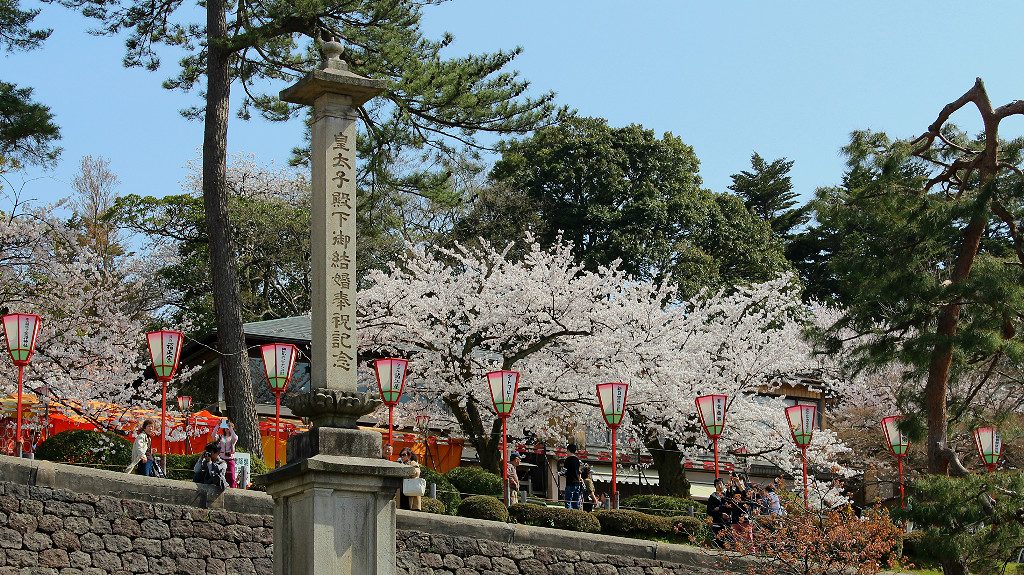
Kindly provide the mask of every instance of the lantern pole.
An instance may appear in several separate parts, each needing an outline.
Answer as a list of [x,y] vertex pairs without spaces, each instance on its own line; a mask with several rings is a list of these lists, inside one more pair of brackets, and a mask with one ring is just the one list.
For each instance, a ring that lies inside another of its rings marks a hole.
[[393,454],[393,419],[394,405],[389,404],[388,407],[389,420],[388,427],[388,441],[389,459]]
[[901,508],[906,509],[905,498],[904,470],[903,465],[903,457],[897,457],[898,465],[898,469],[900,485],[900,490]]
[[715,475],[715,479],[719,479],[719,456],[718,439],[719,438],[715,437],[711,440],[713,441],[714,463]]
[[805,502],[805,509],[809,509],[809,491],[808,478],[807,465],[806,446],[802,446],[801,449],[802,453],[803,475],[804,498]]
[[612,470],[611,487],[612,509],[619,509],[619,503],[617,489],[617,426],[613,426],[611,429],[611,442]]
[[280,467],[279,451],[281,418],[280,417],[281,391],[277,390],[274,390],[275,400],[275,422],[274,447],[275,469]]
[[18,380],[17,403],[16,430],[16,452],[18,457],[22,457],[23,453],[22,428],[22,415],[23,397],[24,365],[18,365]]
[[510,506],[510,497],[508,479],[508,463],[507,440],[507,418],[502,416],[502,455],[503,469],[504,501],[506,507]]

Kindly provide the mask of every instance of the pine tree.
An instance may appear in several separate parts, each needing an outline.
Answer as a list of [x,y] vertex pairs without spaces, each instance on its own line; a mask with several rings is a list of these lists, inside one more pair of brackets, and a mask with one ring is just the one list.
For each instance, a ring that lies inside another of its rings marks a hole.
[[731,176],[733,183],[728,188],[743,199],[744,204],[749,210],[769,223],[773,231],[778,237],[788,241],[793,237],[795,230],[806,223],[809,218],[808,207],[793,207],[798,205],[798,194],[794,191],[789,173],[795,162],[782,158],[768,162],[755,152],[751,157],[751,170],[745,170]]
[[[13,169],[18,169],[27,164],[48,165],[55,161],[61,150],[52,144],[61,137],[59,129],[53,121],[53,115],[48,107],[32,100],[32,89],[27,87],[19,88],[16,84],[0,81],[0,173]],[[0,49],[8,53],[34,49],[49,37],[51,29],[34,29],[31,25],[38,13],[38,9],[25,10],[20,7],[18,0],[0,0]]]

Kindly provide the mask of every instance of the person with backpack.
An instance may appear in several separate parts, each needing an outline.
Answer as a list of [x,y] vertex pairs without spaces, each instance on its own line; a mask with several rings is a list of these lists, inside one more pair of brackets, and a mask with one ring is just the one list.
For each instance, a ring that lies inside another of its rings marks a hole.
[[193,479],[195,483],[215,486],[219,490],[225,490],[228,486],[227,473],[227,462],[221,458],[222,448],[220,442],[213,442],[207,446],[195,467]]

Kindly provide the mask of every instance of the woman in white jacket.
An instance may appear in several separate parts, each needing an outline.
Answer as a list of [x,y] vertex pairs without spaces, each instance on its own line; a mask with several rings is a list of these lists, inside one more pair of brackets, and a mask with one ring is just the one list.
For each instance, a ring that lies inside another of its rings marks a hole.
[[158,434],[157,427],[155,420],[150,419],[146,419],[143,423],[136,437],[133,447],[131,459],[125,471],[128,473],[133,473],[146,476],[152,475],[154,460],[152,452],[152,438]]

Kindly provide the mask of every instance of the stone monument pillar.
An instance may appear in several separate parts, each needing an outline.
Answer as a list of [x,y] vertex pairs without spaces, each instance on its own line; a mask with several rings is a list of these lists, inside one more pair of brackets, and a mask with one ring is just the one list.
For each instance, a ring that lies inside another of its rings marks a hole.
[[311,392],[290,402],[294,414],[311,418],[312,430],[289,439],[286,465],[264,476],[261,481],[274,500],[274,575],[389,575],[396,572],[396,518],[394,497],[402,479],[411,475],[411,467],[382,459],[382,438],[378,432],[356,430],[356,420],[381,405],[376,392],[358,392],[356,382],[356,179],[355,175],[356,109],[383,89],[383,82],[353,74],[341,58],[342,45],[331,40],[323,44],[324,65],[281,93],[281,100],[312,106],[312,187],[311,230],[312,287]]

